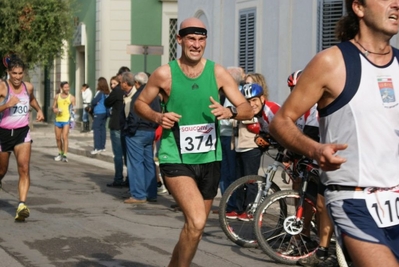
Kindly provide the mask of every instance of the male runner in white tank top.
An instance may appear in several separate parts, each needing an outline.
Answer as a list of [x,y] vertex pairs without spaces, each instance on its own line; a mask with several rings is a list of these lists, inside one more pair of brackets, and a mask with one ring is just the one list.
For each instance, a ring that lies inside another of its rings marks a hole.
[[[348,14],[341,18],[336,29],[337,36],[341,43],[317,54],[309,63],[293,91],[273,121],[271,127],[271,134],[286,147],[317,160],[323,171],[321,179],[327,186],[325,193],[326,204],[335,225],[335,231],[339,241],[344,243],[355,266],[399,266],[399,102],[399,50],[390,46],[390,39],[399,31],[399,0],[345,0]],[[320,144],[302,135],[293,122],[316,103],[318,104],[320,120]]]

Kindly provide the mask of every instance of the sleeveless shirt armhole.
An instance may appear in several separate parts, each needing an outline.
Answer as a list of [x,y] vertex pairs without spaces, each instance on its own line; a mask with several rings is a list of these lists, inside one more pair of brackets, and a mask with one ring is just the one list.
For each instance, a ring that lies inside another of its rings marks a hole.
[[391,46],[393,51],[393,53],[395,57],[399,64],[399,49],[396,48]]
[[319,110],[319,117],[325,117],[335,112],[347,104],[353,98],[357,91],[360,83],[361,75],[362,71],[361,67],[361,63],[358,49],[350,42],[346,41],[338,44],[337,46],[340,50],[342,54],[345,65],[346,71],[346,79],[345,84],[343,90],[339,96],[332,102],[327,106]]
[[24,86],[26,92],[29,96],[29,92],[28,92],[26,84],[23,82],[22,83]]
[[4,102],[5,104],[7,100],[10,94],[10,87],[6,80],[4,81],[7,87],[7,94],[4,100],[5,102]]

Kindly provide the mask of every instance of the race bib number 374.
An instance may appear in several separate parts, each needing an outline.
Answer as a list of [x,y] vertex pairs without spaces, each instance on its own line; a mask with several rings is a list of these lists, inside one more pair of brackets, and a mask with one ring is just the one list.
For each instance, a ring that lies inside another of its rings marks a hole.
[[192,125],[180,126],[180,145],[182,154],[193,153],[201,153],[210,151],[215,150],[216,136],[215,123],[210,123],[208,124],[200,124]]

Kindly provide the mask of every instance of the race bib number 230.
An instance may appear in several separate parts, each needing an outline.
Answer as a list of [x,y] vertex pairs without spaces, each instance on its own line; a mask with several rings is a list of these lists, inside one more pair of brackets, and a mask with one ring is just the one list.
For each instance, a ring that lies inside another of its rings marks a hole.
[[182,154],[193,153],[201,153],[210,151],[215,150],[216,136],[215,123],[210,123],[208,124],[201,124],[180,126],[180,146]]

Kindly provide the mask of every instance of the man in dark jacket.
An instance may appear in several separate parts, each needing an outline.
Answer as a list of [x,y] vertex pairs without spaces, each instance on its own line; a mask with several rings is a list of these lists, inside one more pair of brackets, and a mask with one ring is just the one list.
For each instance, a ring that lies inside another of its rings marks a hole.
[[[149,202],[155,202],[157,198],[157,183],[153,153],[153,143],[155,136],[155,131],[158,126],[158,124],[152,122],[141,118],[135,113],[133,107],[135,102],[147,83],[148,79],[147,73],[140,72],[134,76],[134,86],[138,89],[133,96],[130,105],[129,113],[125,120],[125,124],[122,130],[126,136],[126,141],[127,167],[129,173],[135,173],[134,177],[129,177],[129,181],[131,197],[123,202],[129,204],[136,204]],[[125,73],[122,75],[121,86],[124,91],[128,91],[132,85],[133,77],[132,73]],[[153,110],[160,112],[161,110],[159,97],[157,97],[150,105]]]
[[[128,178],[125,182],[123,179],[123,158],[126,162],[126,147],[124,138],[121,134],[120,121],[120,115],[123,110],[123,100],[124,92],[121,88],[119,83],[112,91],[109,96],[105,100],[104,105],[108,108],[112,108],[112,112],[109,121],[110,136],[114,158],[114,165],[115,173],[113,182],[107,184],[108,187],[114,187],[129,186]],[[122,74],[125,72],[130,72],[130,68],[122,66],[118,71],[117,76],[120,82]]]

